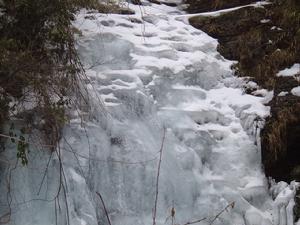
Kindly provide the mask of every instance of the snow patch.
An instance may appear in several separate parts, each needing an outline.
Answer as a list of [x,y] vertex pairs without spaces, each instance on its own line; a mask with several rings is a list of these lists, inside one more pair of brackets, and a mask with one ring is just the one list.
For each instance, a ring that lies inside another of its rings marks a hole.
[[300,98],[300,86],[293,88],[291,91],[292,94],[296,96],[299,96]]
[[283,91],[279,93],[278,96],[282,97],[288,95],[289,92]]
[[279,77],[286,77],[293,76],[299,73],[300,71],[300,64],[294,64],[292,67],[288,68],[285,69],[278,72],[277,75]]

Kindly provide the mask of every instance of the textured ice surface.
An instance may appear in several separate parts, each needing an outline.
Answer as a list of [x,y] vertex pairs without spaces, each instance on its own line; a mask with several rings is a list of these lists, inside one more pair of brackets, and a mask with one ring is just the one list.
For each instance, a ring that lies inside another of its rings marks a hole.
[[[217,213],[234,201],[235,207],[227,210],[213,223],[217,225],[247,225],[292,224],[292,208],[296,184],[274,183],[270,191],[261,167],[259,133],[263,120],[269,113],[269,108],[263,104],[273,95],[260,89],[260,97],[245,94],[242,88],[246,83],[241,79],[234,77],[230,67],[232,62],[223,59],[216,50],[217,41],[189,25],[185,17],[180,16],[181,12],[174,8],[163,5],[147,4],[141,7],[130,5],[132,9],[136,11],[136,15],[110,15],[95,13],[88,13],[83,10],[78,14],[75,26],[82,31],[82,36],[78,37],[78,49],[87,73],[86,83],[91,95],[91,112],[88,119],[82,120],[79,113],[75,112],[69,125],[64,128],[63,135],[58,151],[61,155],[62,168],[56,154],[49,158],[48,150],[33,149],[30,154],[31,159],[28,168],[18,167],[12,170],[11,182],[5,181],[14,165],[1,164],[1,214],[9,213],[7,204],[11,205],[10,224],[25,225],[52,225],[56,224],[87,225],[108,224],[97,192],[101,193],[113,225],[141,225],[152,224],[152,211],[154,206],[156,177],[159,152],[162,142],[164,130],[166,130],[160,175],[157,217],[157,224],[170,224],[171,220],[166,221],[173,206],[176,210],[175,219],[177,225],[206,217],[200,224],[209,224]],[[7,146],[11,151],[2,153],[10,163],[15,157],[14,146]],[[59,201],[52,201],[60,189]],[[65,186],[59,186],[60,180]],[[48,160],[50,166],[46,171]],[[10,194],[6,195],[9,186]]]

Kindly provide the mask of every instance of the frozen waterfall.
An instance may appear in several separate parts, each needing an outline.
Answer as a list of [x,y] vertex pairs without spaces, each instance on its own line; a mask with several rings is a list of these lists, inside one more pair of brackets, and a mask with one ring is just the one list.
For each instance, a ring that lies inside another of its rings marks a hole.
[[[63,129],[63,136],[57,154],[32,146],[28,168],[15,163],[15,147],[8,145],[6,151],[1,153],[6,160],[0,167],[1,187],[1,221],[13,225],[91,225],[108,224],[101,202],[96,193],[101,193],[113,225],[151,225],[156,189],[156,177],[161,146],[163,142],[157,209],[157,225],[172,224],[171,209],[175,209],[174,224],[181,224],[206,218],[198,224],[231,225],[293,225],[293,208],[296,183],[269,183],[263,172],[260,156],[259,141],[259,131],[270,110],[265,105],[272,97],[272,93],[265,90],[257,90],[258,96],[244,94],[243,87],[254,84],[233,76],[232,62],[224,59],[216,50],[218,41],[189,25],[183,11],[174,7],[146,2],[143,6],[129,5],[137,14],[131,15],[102,14],[82,9],[74,24],[83,34],[78,35],[78,49],[87,73],[86,85],[90,93],[91,108],[90,113],[83,116],[80,112],[73,112],[71,122]],[[229,207],[213,222],[216,215],[234,201],[234,207]]]

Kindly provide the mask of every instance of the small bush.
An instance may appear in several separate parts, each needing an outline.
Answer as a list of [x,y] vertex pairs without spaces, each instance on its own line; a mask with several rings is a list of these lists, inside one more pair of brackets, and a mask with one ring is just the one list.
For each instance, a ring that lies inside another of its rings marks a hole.
[[33,129],[38,129],[44,131],[46,143],[54,146],[59,139],[59,131],[62,126],[67,121],[66,110],[70,107],[74,107],[74,102],[71,97],[80,91],[80,82],[82,78],[83,71],[74,46],[73,30],[70,24],[74,18],[73,13],[81,7],[91,8],[95,4],[95,0],[63,0],[17,0],[13,1],[9,0],[4,0],[0,2],[0,126],[2,127],[5,122],[17,118],[23,120],[26,127],[26,132],[30,132]]

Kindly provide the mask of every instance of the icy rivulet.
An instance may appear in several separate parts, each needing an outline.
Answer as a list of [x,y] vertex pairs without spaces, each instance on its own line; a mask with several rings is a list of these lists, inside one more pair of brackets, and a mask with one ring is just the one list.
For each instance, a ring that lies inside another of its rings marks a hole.
[[[12,170],[1,169],[1,214],[9,213],[7,204],[10,203],[11,213],[10,224],[23,225],[94,225],[107,223],[101,202],[95,192],[101,192],[113,225],[152,225],[152,211],[154,206],[156,177],[159,152],[163,141],[163,151],[160,175],[157,215],[157,224],[171,224],[170,211],[173,206],[176,210],[175,217],[176,224],[182,224],[206,217],[200,224],[210,224],[214,217],[228,205],[234,201],[234,208],[229,208],[214,221],[214,225],[293,225],[292,211],[296,184],[288,185],[284,183],[275,184],[269,189],[267,180],[263,173],[260,159],[259,138],[259,128],[270,110],[263,104],[270,100],[271,94],[264,90],[256,90],[257,96],[244,94],[242,87],[248,84],[244,80],[234,77],[230,67],[232,62],[226,60],[216,51],[217,41],[189,25],[183,12],[173,7],[153,4],[145,2],[144,6],[128,5],[137,13],[133,15],[110,15],[81,11],[77,16],[76,26],[82,33],[78,38],[78,49],[87,72],[87,87],[90,92],[91,113],[83,119],[75,112],[69,125],[64,128],[59,150],[62,161],[62,168],[55,153],[50,159],[49,152],[36,149],[30,153],[30,161],[27,169],[19,166]],[[8,175],[6,171],[11,171],[10,191],[7,196],[7,183],[2,180]],[[13,160],[16,153],[4,153],[7,158]],[[59,198],[54,197],[59,190]],[[64,185],[60,186],[60,180]]]

